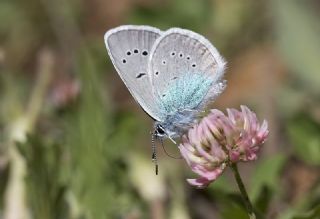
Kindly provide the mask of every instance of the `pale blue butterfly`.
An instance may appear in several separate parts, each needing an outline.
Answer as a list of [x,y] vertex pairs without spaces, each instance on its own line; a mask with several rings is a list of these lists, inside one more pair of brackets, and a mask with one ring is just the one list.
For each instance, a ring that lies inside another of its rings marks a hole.
[[222,80],[225,66],[225,62],[216,49],[206,38],[192,31],[178,28],[172,28],[165,31],[161,31],[157,28],[146,26],[141,26],[125,25],[107,31],[104,38],[108,53],[116,70],[132,95],[146,113],[150,115],[155,121],[154,130],[152,136],[153,159],[156,163],[156,157],[154,140],[156,137],[160,139],[168,138],[175,142],[174,139],[180,136],[197,121],[199,115],[211,101],[215,99],[225,88],[225,81]]

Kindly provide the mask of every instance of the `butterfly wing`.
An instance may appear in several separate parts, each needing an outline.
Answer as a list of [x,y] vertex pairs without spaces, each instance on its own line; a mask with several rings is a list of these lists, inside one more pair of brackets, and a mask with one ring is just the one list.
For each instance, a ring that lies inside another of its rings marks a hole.
[[125,25],[107,31],[104,37],[107,50],[113,64],[119,75],[136,101],[138,102],[145,112],[149,114],[154,120],[159,120],[159,117],[156,112],[157,112],[155,101],[155,97],[152,90],[151,79],[147,72],[147,64],[151,49],[155,41],[161,34],[161,30],[147,26],[141,26]]
[[154,91],[159,97],[162,107],[166,113],[173,114],[182,109],[188,109],[192,110],[201,106],[205,105],[208,100],[213,98],[223,91],[224,85],[221,81],[224,72],[225,62],[215,47],[205,38],[198,34],[188,30],[177,28],[171,28],[162,34],[156,41],[151,51],[149,62],[148,71],[150,75]]

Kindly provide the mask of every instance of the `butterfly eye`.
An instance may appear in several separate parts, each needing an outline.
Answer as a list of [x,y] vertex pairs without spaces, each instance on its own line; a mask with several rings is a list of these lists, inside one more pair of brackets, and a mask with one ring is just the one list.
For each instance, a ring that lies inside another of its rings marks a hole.
[[160,135],[164,135],[165,133],[165,132],[162,126],[160,125],[158,125],[156,129],[157,133]]

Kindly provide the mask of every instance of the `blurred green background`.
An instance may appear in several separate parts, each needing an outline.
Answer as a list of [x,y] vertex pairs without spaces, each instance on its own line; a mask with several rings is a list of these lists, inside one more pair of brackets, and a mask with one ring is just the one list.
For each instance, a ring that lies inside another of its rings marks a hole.
[[[107,55],[103,39],[104,31],[122,24],[141,24],[155,26],[163,30],[175,26],[193,30],[207,37],[227,60],[228,66],[225,77],[228,81],[228,88],[211,107],[223,110],[229,107],[238,107],[242,104],[247,105],[257,112],[258,118],[268,120],[271,133],[256,162],[240,164],[240,170],[255,206],[268,219],[320,219],[320,2],[316,0],[272,0],[268,1],[246,0],[74,0],[0,0],[0,219],[102,219],[106,218],[133,219],[143,218],[160,219],[238,219],[247,218],[233,178],[228,171],[217,181],[204,190],[197,190],[188,185],[184,179],[195,177],[183,160],[170,158],[158,147],[160,173],[156,177],[151,159],[150,134],[152,122],[137,105],[118,76]],[[178,147],[167,141],[164,146],[170,155],[179,156]]]

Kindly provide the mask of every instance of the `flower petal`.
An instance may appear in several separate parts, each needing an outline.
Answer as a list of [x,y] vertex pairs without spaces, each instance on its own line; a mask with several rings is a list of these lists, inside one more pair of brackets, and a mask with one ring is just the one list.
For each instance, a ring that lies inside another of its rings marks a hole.
[[257,154],[262,144],[266,139],[268,135],[268,123],[264,120],[261,126],[255,113],[250,110],[247,106],[241,106],[241,111],[234,109],[227,109],[227,116],[220,111],[215,109],[210,111],[209,115],[202,119],[199,124],[190,129],[187,135],[183,136],[182,143],[178,146],[183,157],[192,170],[194,172],[200,176],[198,179],[189,179],[188,182],[193,185],[199,188],[205,187],[219,177],[223,172],[227,164],[228,160],[234,163],[241,161],[249,161],[257,159]]

